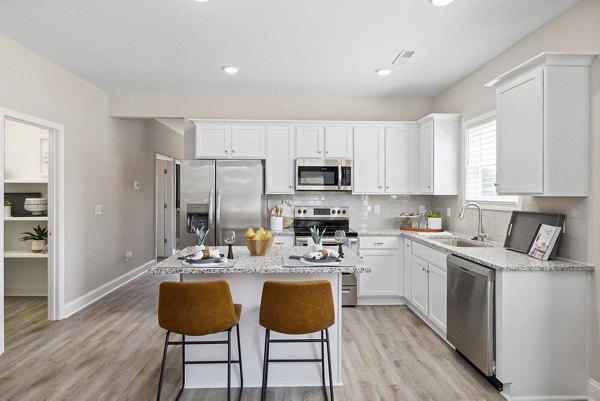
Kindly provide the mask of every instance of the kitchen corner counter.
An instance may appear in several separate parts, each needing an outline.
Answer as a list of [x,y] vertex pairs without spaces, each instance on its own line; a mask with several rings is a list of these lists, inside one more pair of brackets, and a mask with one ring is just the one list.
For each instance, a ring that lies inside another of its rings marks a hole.
[[556,258],[552,260],[544,261],[536,259],[525,254],[505,249],[502,245],[486,241],[487,247],[458,247],[445,244],[435,241],[436,238],[449,238],[466,239],[466,237],[455,235],[450,237],[442,235],[435,237],[431,236],[427,237],[410,232],[403,232],[404,236],[418,242],[430,247],[474,262],[499,271],[595,271],[595,266],[565,259]]
[[[346,252],[343,264],[334,266],[329,265],[318,265],[302,267],[290,267],[284,266],[284,260],[291,255],[302,255],[307,251],[307,247],[296,247],[273,245],[270,252],[265,256],[251,256],[246,246],[234,246],[233,248],[236,259],[232,267],[198,267],[184,266],[177,257],[191,253],[187,248],[151,267],[148,271],[153,274],[260,274],[264,273],[291,274],[303,273],[307,274],[328,273],[368,273],[372,270],[357,253],[350,250]],[[227,247],[218,247],[222,254],[227,254]]]

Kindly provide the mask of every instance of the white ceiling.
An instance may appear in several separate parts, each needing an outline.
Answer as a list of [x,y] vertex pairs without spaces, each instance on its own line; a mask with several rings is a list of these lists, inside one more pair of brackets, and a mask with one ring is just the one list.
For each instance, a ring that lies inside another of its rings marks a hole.
[[[503,51],[520,39],[576,3],[578,0],[457,0],[447,7],[433,7],[428,0],[211,0],[206,3],[187,0],[2,0],[0,4],[0,32],[100,87],[111,92],[131,91],[176,92],[233,95],[400,96],[433,96]],[[396,66],[390,65],[402,49],[413,49],[417,52],[407,64]],[[242,70],[233,76],[222,73],[221,66],[236,64]],[[392,68],[392,75],[380,77],[373,72],[378,68]]]

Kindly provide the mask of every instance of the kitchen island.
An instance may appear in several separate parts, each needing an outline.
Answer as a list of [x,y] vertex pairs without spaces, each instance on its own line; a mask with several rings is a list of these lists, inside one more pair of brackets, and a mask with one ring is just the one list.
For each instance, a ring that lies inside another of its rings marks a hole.
[[[265,330],[258,324],[260,303],[263,283],[269,280],[300,281],[311,280],[326,280],[330,282],[333,290],[336,322],[330,329],[332,371],[334,385],[342,385],[341,374],[342,350],[341,273],[368,273],[372,270],[355,251],[345,250],[346,254],[343,262],[338,265],[308,265],[289,259],[289,255],[301,255],[307,251],[307,247],[273,246],[267,256],[250,256],[248,249],[242,246],[233,246],[235,259],[223,267],[202,267],[184,266],[179,256],[191,254],[191,250],[187,248],[150,268],[151,274],[178,274],[181,281],[206,281],[224,279],[229,283],[234,301],[243,305],[240,323],[240,329],[245,387],[261,387],[263,352]],[[269,387],[321,386],[321,372],[319,363],[278,364],[269,370]],[[203,388],[226,387],[226,365],[187,365],[186,370],[186,388]],[[320,353],[320,346],[313,344],[279,344],[271,347],[272,358],[317,358]],[[226,353],[226,346],[186,346],[186,359],[222,359]],[[234,367],[232,371],[232,387],[239,386],[239,371]],[[202,340],[221,340],[227,337],[224,333],[202,337]],[[298,337],[273,333],[271,338]],[[218,247],[223,254],[227,254],[227,247]],[[319,333],[303,337],[310,338],[318,338]],[[234,350],[233,357],[237,356]]]

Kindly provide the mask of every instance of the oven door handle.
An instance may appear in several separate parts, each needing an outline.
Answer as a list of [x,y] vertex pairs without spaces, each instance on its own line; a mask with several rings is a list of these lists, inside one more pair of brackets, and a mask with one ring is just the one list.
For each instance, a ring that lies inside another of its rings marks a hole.
[[338,189],[341,190],[342,188],[342,167],[340,162],[338,165]]

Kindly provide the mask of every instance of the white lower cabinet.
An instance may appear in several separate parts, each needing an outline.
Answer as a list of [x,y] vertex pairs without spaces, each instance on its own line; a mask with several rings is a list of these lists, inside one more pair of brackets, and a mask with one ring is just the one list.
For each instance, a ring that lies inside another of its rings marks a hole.
[[273,245],[277,245],[294,246],[294,236],[280,235],[275,235],[274,238]]
[[[412,255],[410,259],[410,288],[411,294],[409,298],[411,305],[416,311],[420,312],[427,322],[436,326],[441,332],[446,333],[447,311],[447,279],[446,254],[428,247],[419,243],[412,243],[411,247]],[[408,260],[406,254],[404,260]]]
[[400,298],[404,292],[404,276],[403,265],[401,256],[402,252],[402,239],[398,237],[359,237],[359,253],[373,270],[369,273],[360,274],[358,281],[358,297],[363,299],[372,297],[379,298],[379,301],[375,300],[370,304],[396,304],[400,303]]

